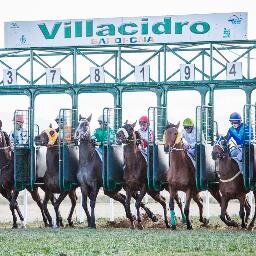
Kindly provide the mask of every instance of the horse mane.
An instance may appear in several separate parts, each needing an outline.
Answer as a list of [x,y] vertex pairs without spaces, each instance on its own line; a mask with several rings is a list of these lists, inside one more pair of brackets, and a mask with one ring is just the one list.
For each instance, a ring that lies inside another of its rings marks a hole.
[[176,127],[176,125],[168,122],[166,126],[165,125],[165,130],[169,129],[170,128]]

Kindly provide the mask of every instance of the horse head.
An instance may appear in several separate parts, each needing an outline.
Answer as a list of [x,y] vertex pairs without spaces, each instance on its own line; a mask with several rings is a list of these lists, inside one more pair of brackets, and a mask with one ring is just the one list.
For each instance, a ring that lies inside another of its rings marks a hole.
[[45,146],[50,147],[56,145],[58,141],[58,132],[53,128],[49,128],[47,129],[42,131],[39,135],[35,136],[35,144],[38,146]]
[[227,141],[224,136],[220,136],[216,141],[213,147],[212,152],[212,158],[213,160],[222,159],[228,154],[228,146]]
[[164,144],[164,150],[165,152],[169,152],[171,150],[181,141],[181,137],[179,132],[178,130],[180,123],[179,121],[176,125],[168,122],[165,128],[164,135],[164,140],[163,138]]
[[91,140],[90,125],[90,120],[91,122],[92,113],[88,118],[82,117],[80,114],[78,124],[75,130],[75,132],[74,139],[76,140],[83,141],[87,141]]
[[5,156],[7,160],[10,160],[11,158],[11,153],[10,155],[11,149],[11,147],[10,140],[6,132],[2,131],[1,130],[0,128],[0,151],[3,151]]
[[132,141],[136,141],[137,137],[135,132],[134,129],[136,122],[130,124],[129,125],[127,120],[122,127],[117,130],[116,137],[116,143],[119,144],[117,145],[126,144]]

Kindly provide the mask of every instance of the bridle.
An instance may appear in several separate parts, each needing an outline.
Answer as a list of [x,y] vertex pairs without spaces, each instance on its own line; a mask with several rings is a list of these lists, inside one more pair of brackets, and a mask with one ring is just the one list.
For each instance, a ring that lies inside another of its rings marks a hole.
[[[180,133],[178,132],[174,143],[173,145],[167,144],[169,147],[169,153],[171,153],[175,151],[184,151],[183,143]],[[177,145],[181,143],[182,144],[182,148],[178,148]],[[164,137],[166,141],[166,134],[167,128],[164,133]],[[174,126],[173,128],[175,128]],[[165,141],[164,142],[165,144]]]
[[132,135],[129,135],[128,131],[123,127],[122,127],[118,129],[116,134],[119,134],[121,131],[124,135],[125,141],[122,140],[122,144],[130,144],[132,142],[136,142],[141,140],[139,138],[138,140],[134,134],[134,131]]

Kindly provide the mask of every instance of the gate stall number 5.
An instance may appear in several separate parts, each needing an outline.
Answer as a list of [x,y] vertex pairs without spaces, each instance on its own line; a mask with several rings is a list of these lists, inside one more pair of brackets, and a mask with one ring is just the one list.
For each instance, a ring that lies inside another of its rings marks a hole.
[[3,84],[6,85],[17,85],[17,73],[15,69],[4,69],[3,72]]

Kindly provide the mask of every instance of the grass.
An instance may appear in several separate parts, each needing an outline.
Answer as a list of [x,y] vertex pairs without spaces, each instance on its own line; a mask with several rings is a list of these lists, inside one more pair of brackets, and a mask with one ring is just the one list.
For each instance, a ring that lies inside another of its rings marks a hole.
[[188,231],[185,227],[180,225],[176,231],[167,230],[163,227],[159,228],[148,227],[143,230],[132,230],[128,228],[120,227],[113,227],[104,220],[98,220],[99,226],[96,230],[89,229],[84,226],[86,224],[75,224],[75,228],[60,228],[56,229],[46,228],[40,228],[40,225],[31,223],[26,229],[19,229],[15,230],[9,229],[11,223],[0,225],[0,255],[58,255],[62,256],[71,255],[217,255],[255,255],[256,247],[256,233],[252,231],[233,229],[224,227],[218,218],[210,219],[212,225],[208,228],[202,228],[197,221],[193,219],[194,230]]

